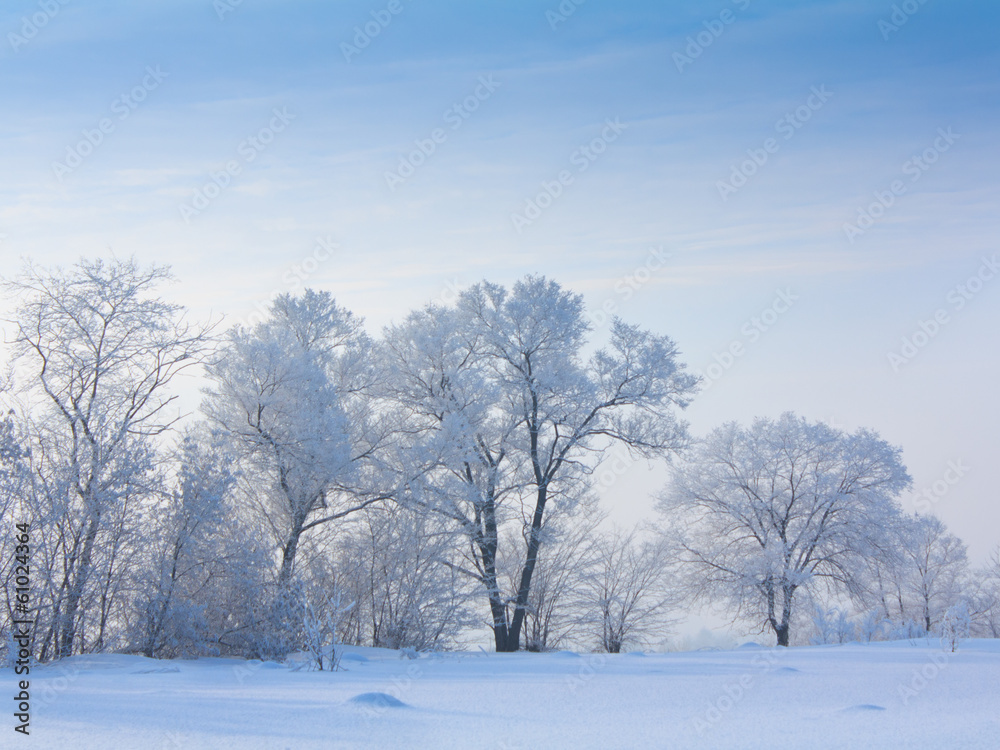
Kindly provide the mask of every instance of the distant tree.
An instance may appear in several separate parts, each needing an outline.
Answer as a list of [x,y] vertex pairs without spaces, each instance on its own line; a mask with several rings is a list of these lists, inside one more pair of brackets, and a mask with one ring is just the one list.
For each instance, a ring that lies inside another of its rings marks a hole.
[[677,604],[676,592],[671,586],[668,550],[662,543],[651,540],[642,540],[635,530],[627,532],[617,529],[595,538],[596,565],[587,576],[585,586],[589,629],[595,636],[601,650],[610,653],[619,653],[628,647],[648,643],[650,639],[666,637],[673,622],[671,609]]
[[822,606],[817,604],[813,616],[813,624],[817,634],[810,640],[814,645],[841,644],[855,640],[857,636],[857,629],[854,623],[850,620],[849,613],[843,609],[837,607],[826,609]]
[[966,545],[957,537],[949,533],[944,523],[934,516],[917,516],[907,523],[901,550],[904,562],[903,569],[903,587],[914,606],[916,617],[922,625],[926,633],[934,632],[938,627],[944,614],[961,600],[964,580],[968,571]]
[[748,429],[732,422],[715,430],[682,461],[659,505],[672,525],[679,557],[689,570],[697,597],[728,601],[739,615],[752,619],[774,632],[779,645],[788,646],[797,591],[820,581],[852,589],[866,557],[879,547],[884,529],[899,515],[896,497],[911,483],[897,449],[866,429],[850,434],[786,413],[776,420],[757,419]]
[[874,541],[875,548],[864,560],[863,569],[855,575],[855,586],[852,592],[855,602],[860,608],[869,610],[882,620],[890,631],[899,631],[903,626],[917,628],[911,600],[908,593],[905,573],[906,563],[904,552],[908,533],[909,521],[907,516],[899,514],[894,522],[883,527],[883,538]]
[[970,635],[971,619],[966,602],[961,602],[948,608],[942,616],[940,626],[942,643],[947,650],[955,652],[962,640],[967,639]]
[[868,610],[862,613],[859,619],[857,627],[857,633],[860,639],[864,642],[871,642],[883,639],[887,627],[890,623],[885,617],[881,610],[876,608]]
[[891,624],[892,634],[902,638],[935,631],[945,611],[964,597],[968,581],[968,566],[965,545],[956,537],[948,532],[944,524],[934,516],[910,516],[900,515],[894,523],[885,525],[883,530],[886,541],[866,562],[864,575],[860,576],[856,599],[861,606],[878,609]]
[[962,602],[966,604],[970,619],[970,634],[974,637],[1000,638],[1000,548],[996,548],[986,564],[970,571],[964,581]]

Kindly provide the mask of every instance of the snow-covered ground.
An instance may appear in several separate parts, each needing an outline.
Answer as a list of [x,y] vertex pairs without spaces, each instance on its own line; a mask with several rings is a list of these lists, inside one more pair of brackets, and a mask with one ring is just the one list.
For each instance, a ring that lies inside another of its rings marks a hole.
[[[955,654],[944,652],[937,641],[799,648],[782,651],[751,646],[729,651],[607,656],[569,653],[504,655],[469,653],[407,659],[387,650],[347,648],[338,673],[295,671],[283,665],[223,659],[159,661],[139,657],[110,655],[79,657],[32,670],[32,735],[23,739],[7,727],[0,747],[153,750],[212,748],[478,748],[513,750],[517,748],[742,748],[949,749],[1000,749],[1000,641],[966,641]],[[0,670],[4,686],[13,684],[12,670]]]

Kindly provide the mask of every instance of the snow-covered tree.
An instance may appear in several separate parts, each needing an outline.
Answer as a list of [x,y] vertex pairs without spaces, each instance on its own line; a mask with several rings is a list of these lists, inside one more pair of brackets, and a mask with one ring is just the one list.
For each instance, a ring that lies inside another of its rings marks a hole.
[[[598,526],[607,518],[607,514],[599,510],[596,496],[581,501],[579,510],[570,515],[561,516],[557,513],[550,515],[545,525],[546,536],[534,574],[522,633],[525,650],[546,651],[578,643],[592,647],[592,642],[584,644],[583,640],[592,634],[594,618],[594,602],[587,597],[591,591],[588,586],[598,564]],[[502,584],[509,600],[513,600],[524,561],[525,546],[521,537],[524,529],[508,526],[501,556]]]
[[897,637],[909,637],[914,634],[927,634],[936,630],[944,612],[965,597],[968,575],[968,567],[965,545],[956,537],[948,532],[943,522],[933,516],[901,516],[895,522],[884,527],[886,541],[877,552],[867,559],[864,574],[858,577],[859,585],[855,592],[857,602],[861,607],[877,608],[890,623],[890,631]]
[[816,605],[812,621],[817,634],[810,640],[814,645],[841,644],[857,640],[857,626],[851,621],[849,612],[841,608],[834,607],[827,609],[820,605]]
[[405,415],[405,430],[411,437],[399,470],[405,479],[413,478],[407,500],[416,510],[440,516],[458,534],[461,549],[468,545],[468,565],[456,568],[482,584],[490,607],[498,651],[506,645],[506,598],[499,579],[498,564],[501,527],[513,517],[511,509],[524,474],[512,457],[514,420],[496,407],[501,397],[497,384],[490,379],[480,341],[482,335],[455,309],[431,306],[411,313],[403,323],[386,329],[383,350],[386,379],[382,390],[389,407]]
[[354,605],[354,641],[362,644],[390,648],[410,648],[422,651],[449,648],[460,642],[464,630],[476,623],[470,607],[470,581],[449,564],[457,555],[452,535],[441,526],[440,520],[394,504],[370,507],[355,517],[337,537],[335,557],[339,587]]
[[[338,632],[347,614],[357,606],[357,601],[347,600],[336,576],[314,576],[310,580],[310,586],[298,585],[295,589],[294,605],[299,609],[297,620],[301,623],[301,641],[310,658],[309,663],[310,667],[319,671],[326,669],[335,670],[338,666],[340,658],[337,651],[338,642]],[[315,565],[319,562],[314,560],[311,564]]]
[[942,616],[940,626],[941,639],[944,647],[951,652],[957,651],[959,644],[970,636],[971,619],[966,602],[961,602],[948,608]]
[[149,495],[154,453],[152,439],[166,431],[179,416],[168,412],[174,398],[167,390],[177,374],[197,363],[206,343],[206,330],[184,323],[180,308],[151,294],[170,275],[165,267],[142,268],[133,260],[82,260],[68,269],[44,269],[29,264],[18,278],[4,285],[16,303],[13,337],[16,375],[27,401],[25,416],[30,425],[32,466],[37,482],[35,520],[42,527],[38,551],[46,577],[38,581],[44,622],[37,632],[41,656],[66,656],[101,644],[121,595],[119,571],[126,569],[131,550],[124,542],[134,530],[136,511]]
[[302,296],[280,295],[272,304],[269,318],[250,329],[239,327],[230,330],[224,345],[207,370],[212,383],[203,408],[211,423],[228,435],[241,462],[245,496],[272,532],[281,557],[276,581],[283,586],[291,580],[302,540],[306,533],[385,498],[385,493],[365,479],[384,435],[370,416],[366,392],[374,378],[369,354],[371,346],[358,317],[338,306],[328,293],[306,290]]
[[[570,507],[586,494],[588,474],[608,446],[617,442],[646,457],[669,455],[686,443],[685,427],[674,415],[694,393],[696,378],[685,373],[672,340],[617,321],[612,324],[610,344],[585,363],[580,359],[588,330],[581,298],[542,277],[525,277],[509,290],[486,281],[460,293],[456,310],[429,307],[386,334],[396,402],[410,410],[425,462],[437,470],[425,472],[420,483],[412,483],[413,501],[449,517],[472,544],[470,573],[483,583],[489,602],[497,651],[517,651],[528,610],[532,581],[545,535],[546,510],[553,506]],[[512,600],[502,594],[496,569],[499,528],[506,522],[521,523],[524,554]]]
[[903,572],[903,587],[913,605],[917,621],[921,623],[926,633],[934,632],[938,627],[945,613],[962,599],[964,580],[968,571],[966,546],[959,538],[949,533],[944,523],[934,516],[918,516],[909,522],[902,540]]
[[911,483],[898,450],[867,429],[850,434],[786,413],[776,420],[758,419],[748,428],[731,422],[717,429],[699,443],[677,470],[659,505],[671,524],[680,559],[690,569],[692,586],[699,597],[728,601],[739,614],[774,632],[779,645],[788,646],[797,591],[820,582],[854,589],[863,561],[883,544],[883,531],[899,514],[896,498]]
[[594,545],[596,564],[586,577],[584,602],[587,608],[586,622],[601,650],[610,653],[619,653],[626,648],[645,644],[652,640],[666,638],[673,622],[671,609],[677,604],[676,592],[671,586],[668,550],[662,542],[641,538],[637,530],[625,531],[617,529],[597,536]]
[[677,361],[677,346],[668,338],[647,332],[616,319],[612,324],[610,346],[601,349],[585,364],[579,360],[588,326],[583,321],[582,299],[543,278],[530,277],[515,284],[511,292],[492,284],[479,284],[461,296],[460,309],[470,316],[476,329],[482,332],[487,362],[503,393],[502,407],[515,420],[514,443],[520,460],[530,468],[522,508],[525,531],[526,556],[518,584],[504,650],[517,649],[530,595],[532,578],[544,536],[544,516],[547,504],[571,501],[580,496],[581,477],[611,443],[621,443],[640,456],[658,457],[672,454],[686,444],[685,425],[676,419],[676,409],[686,407],[697,383]]
[[973,572],[970,583],[972,607],[973,632],[979,637],[1000,638],[1000,547],[998,547],[986,565]]
[[23,619],[30,614],[23,610],[18,612],[16,597],[17,593],[17,538],[21,531],[16,526],[20,523],[30,523],[31,519],[28,513],[28,505],[23,499],[29,488],[29,478],[25,453],[19,441],[12,413],[0,417],[0,535],[0,554],[4,555],[0,561],[0,576],[5,594],[4,608],[0,613],[0,664],[6,664],[8,641],[11,631],[10,627],[12,619]]
[[905,557],[903,553],[909,520],[901,513],[893,523],[884,525],[882,539],[876,552],[867,556],[863,562],[863,569],[856,574],[853,594],[855,603],[859,608],[878,613],[890,632],[897,631],[905,622],[907,627],[918,628],[910,613],[911,608],[905,586]]
[[230,549],[241,535],[231,515],[228,496],[235,481],[229,456],[216,439],[205,431],[189,431],[177,451],[176,461],[179,465],[171,488],[150,511],[144,546],[147,560],[135,604],[138,615],[133,638],[136,648],[149,657],[218,653],[217,634],[211,633],[213,618],[217,623],[221,614],[217,611],[219,586],[245,559],[231,554]]
[[[27,478],[26,456],[17,434],[12,412],[0,417],[0,517],[6,522],[13,518],[14,509]],[[3,560],[4,565],[9,561]]]

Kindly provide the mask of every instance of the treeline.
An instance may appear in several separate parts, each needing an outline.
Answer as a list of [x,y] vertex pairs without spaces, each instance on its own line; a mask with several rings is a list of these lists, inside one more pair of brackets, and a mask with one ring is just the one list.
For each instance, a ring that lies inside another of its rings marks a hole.
[[[304,650],[323,668],[336,642],[424,650],[461,647],[489,628],[497,651],[594,648],[613,652],[661,643],[683,607],[700,600],[774,633],[779,643],[907,636],[935,632],[999,636],[1000,564],[970,572],[964,546],[934,517],[908,517],[897,503],[910,481],[897,450],[869,431],[848,434],[788,414],[742,427],[731,423],[696,441],[678,416],[699,390],[670,339],[614,319],[605,331],[592,332],[580,298],[546,278],[526,277],[509,288],[484,282],[464,290],[452,306],[429,305],[371,338],[358,318],[323,291],[279,296],[259,324],[224,331],[186,321],[182,309],[156,296],[168,270],[120,260],[83,260],[69,269],[27,268],[4,286],[14,312],[6,333],[11,369],[0,385],[6,415],[0,422],[0,501],[6,605],[0,628],[9,655],[16,609],[15,523],[31,523],[33,651],[39,661],[98,651],[125,651],[155,656],[238,655],[264,659]],[[595,495],[596,473],[612,449],[637,460],[670,460],[675,474],[659,500],[658,521],[633,530],[607,529]],[[182,426],[174,401],[179,377],[201,374],[207,383],[200,415]],[[595,332],[605,345],[583,357]]]

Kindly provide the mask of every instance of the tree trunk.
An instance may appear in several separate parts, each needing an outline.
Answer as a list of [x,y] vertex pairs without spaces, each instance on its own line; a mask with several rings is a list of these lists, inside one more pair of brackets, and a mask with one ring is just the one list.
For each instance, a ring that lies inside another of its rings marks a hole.
[[499,598],[491,595],[490,600],[491,613],[493,617],[493,628],[496,653],[514,652],[518,650],[516,641],[512,648],[510,645],[510,633],[508,624],[506,620],[506,610]]
[[541,531],[542,521],[547,495],[547,486],[543,484],[538,487],[537,499],[529,537],[527,555],[524,567],[521,572],[515,608],[508,637],[508,646],[507,650],[512,652],[518,650],[521,629],[524,621],[530,590],[531,581],[536,564],[541,544]]
[[776,628],[777,646],[788,647],[790,638],[790,622],[792,610],[792,599],[794,594],[795,588],[790,586],[783,586],[782,616],[780,626]]
[[89,522],[80,558],[75,566],[75,576],[68,593],[61,627],[57,637],[58,641],[56,655],[57,659],[72,656],[75,643],[76,625],[76,618],[83,592],[90,574],[91,561],[93,549],[99,528],[100,514],[96,513]]
[[786,623],[776,628],[777,645],[780,647],[789,647],[789,627]]
[[765,587],[768,612],[768,621],[776,635],[777,645],[781,647],[788,647],[790,639],[790,623],[792,608],[792,599],[796,588],[782,585],[781,590],[783,599],[781,603],[781,621],[778,621],[776,613],[775,586],[773,582],[768,582]]
[[483,509],[483,532],[478,544],[483,567],[484,581],[487,588],[490,609],[493,620],[493,629],[496,652],[501,653],[517,650],[516,641],[513,648],[509,648],[509,629],[506,607],[502,599],[496,571],[496,560],[498,532],[495,516],[495,509],[488,502]]
[[154,658],[158,650],[158,642],[164,627],[168,610],[171,602],[178,575],[178,563],[183,544],[179,539],[174,542],[171,570],[168,580],[167,590],[158,604],[150,627],[150,634],[144,650],[144,655],[150,658]]
[[292,576],[294,569],[294,563],[297,551],[297,547],[305,521],[305,515],[300,516],[293,517],[292,527],[283,549],[282,554],[282,561],[278,579],[279,584],[283,586],[289,582]]

